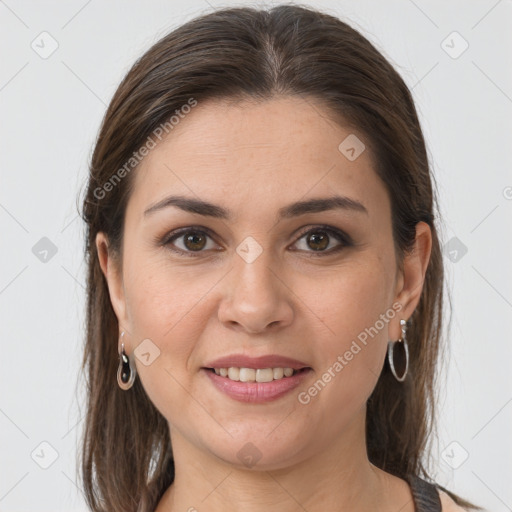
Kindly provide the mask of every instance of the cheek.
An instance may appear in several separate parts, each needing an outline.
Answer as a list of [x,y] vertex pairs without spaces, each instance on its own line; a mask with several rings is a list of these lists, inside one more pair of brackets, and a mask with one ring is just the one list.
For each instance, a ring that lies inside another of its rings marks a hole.
[[[152,260],[151,256],[132,253],[125,266],[125,291],[129,327],[133,351],[144,340],[149,339],[155,346],[153,350],[158,355],[149,365],[145,365],[143,360],[136,359],[137,369],[144,386],[156,403],[160,394],[168,395],[182,391],[178,382],[189,389],[192,370],[193,354],[198,345],[198,340],[202,339],[205,326],[213,313],[207,309],[209,294],[225,273],[184,267],[170,266],[161,258]],[[140,263],[145,256],[144,265]]]
[[165,265],[148,262],[143,265],[134,265],[125,289],[127,298],[127,310],[132,337],[132,351],[143,340],[152,340],[149,345],[151,356],[150,364],[146,364],[144,358],[135,357],[138,376],[146,392],[154,405],[165,418],[174,418],[187,408],[196,405],[190,398],[192,376],[189,366],[194,349],[203,329],[201,322],[205,322],[205,313],[201,305],[201,299],[215,283],[212,276],[191,280],[192,271],[186,274],[175,269],[168,269]]
[[[202,271],[192,268],[169,265],[162,256],[156,257],[142,253],[132,255],[126,269],[126,281],[125,290],[127,301],[127,311],[130,323],[134,331],[147,337],[154,336],[156,340],[162,341],[174,337],[173,332],[179,331],[183,323],[189,325],[189,316],[218,280],[218,276],[212,272]],[[179,344],[179,339],[174,340]]]
[[352,404],[354,408],[362,405],[370,395],[381,372],[387,346],[389,323],[397,314],[391,303],[392,295],[390,290],[392,274],[389,266],[384,264],[385,258],[377,257],[367,259],[365,263],[339,272],[336,279],[332,280],[327,293],[316,293],[311,298],[314,310],[319,312],[319,316],[328,328],[326,335],[316,340],[316,351],[319,362],[318,380],[315,389],[307,390],[308,395],[323,395],[322,400],[342,405],[350,410]]

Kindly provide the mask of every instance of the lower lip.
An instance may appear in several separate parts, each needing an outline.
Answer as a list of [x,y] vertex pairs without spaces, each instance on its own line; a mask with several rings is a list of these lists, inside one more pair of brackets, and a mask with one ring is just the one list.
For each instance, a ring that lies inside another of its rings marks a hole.
[[226,377],[219,376],[213,371],[209,369],[203,368],[202,371],[206,372],[208,376],[216,387],[222,392],[234,399],[242,402],[261,403],[272,401],[281,397],[295,389],[309,375],[312,370],[308,368],[297,373],[291,376],[263,383],[255,382],[246,382],[234,381]]

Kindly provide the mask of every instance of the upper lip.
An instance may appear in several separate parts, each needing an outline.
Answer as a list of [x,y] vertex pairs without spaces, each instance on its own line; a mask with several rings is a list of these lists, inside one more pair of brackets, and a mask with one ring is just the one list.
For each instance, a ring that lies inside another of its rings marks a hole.
[[225,368],[234,367],[259,369],[268,368],[284,368],[288,367],[297,370],[304,368],[310,368],[307,364],[295,359],[279,355],[267,355],[256,357],[252,357],[242,354],[232,354],[211,361],[206,364],[204,368]]

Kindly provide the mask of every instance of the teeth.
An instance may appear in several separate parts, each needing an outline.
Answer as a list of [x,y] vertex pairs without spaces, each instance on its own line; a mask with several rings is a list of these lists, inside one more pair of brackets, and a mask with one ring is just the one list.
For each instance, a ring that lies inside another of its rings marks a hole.
[[246,382],[270,382],[273,380],[278,380],[283,378],[292,376],[296,371],[291,368],[268,368],[260,369],[231,367],[229,368],[215,368],[214,370],[216,374],[230,379],[235,381]]
[[240,368],[239,373],[241,383],[242,382],[254,382],[256,379],[256,370],[251,368]]
[[278,379],[283,378],[284,374],[284,369],[282,368],[274,368],[273,371],[273,377],[274,379]]
[[228,378],[235,381],[239,381],[240,379],[240,369],[235,367],[230,367],[228,370]]
[[265,369],[257,369],[255,372],[255,381],[258,382],[270,382],[274,380],[273,369],[271,368],[267,368]]

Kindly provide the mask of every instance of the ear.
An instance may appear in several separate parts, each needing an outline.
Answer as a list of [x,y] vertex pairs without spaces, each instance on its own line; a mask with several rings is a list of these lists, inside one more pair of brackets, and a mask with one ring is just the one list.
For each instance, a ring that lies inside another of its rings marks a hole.
[[418,304],[421,296],[426,272],[430,258],[432,243],[432,237],[431,230],[428,224],[422,221],[417,223],[415,241],[411,251],[406,253],[404,256],[403,266],[398,276],[394,302],[399,302],[403,307],[397,314],[394,321],[390,323],[389,333],[390,339],[395,340],[401,338],[400,319],[408,320],[412,315]]
[[122,331],[124,325],[128,326],[126,315],[126,306],[124,289],[121,271],[119,261],[115,258],[110,250],[108,238],[103,232],[98,232],[95,239],[98,257],[101,269],[106,279],[108,287],[111,303],[118,320],[119,327]]

